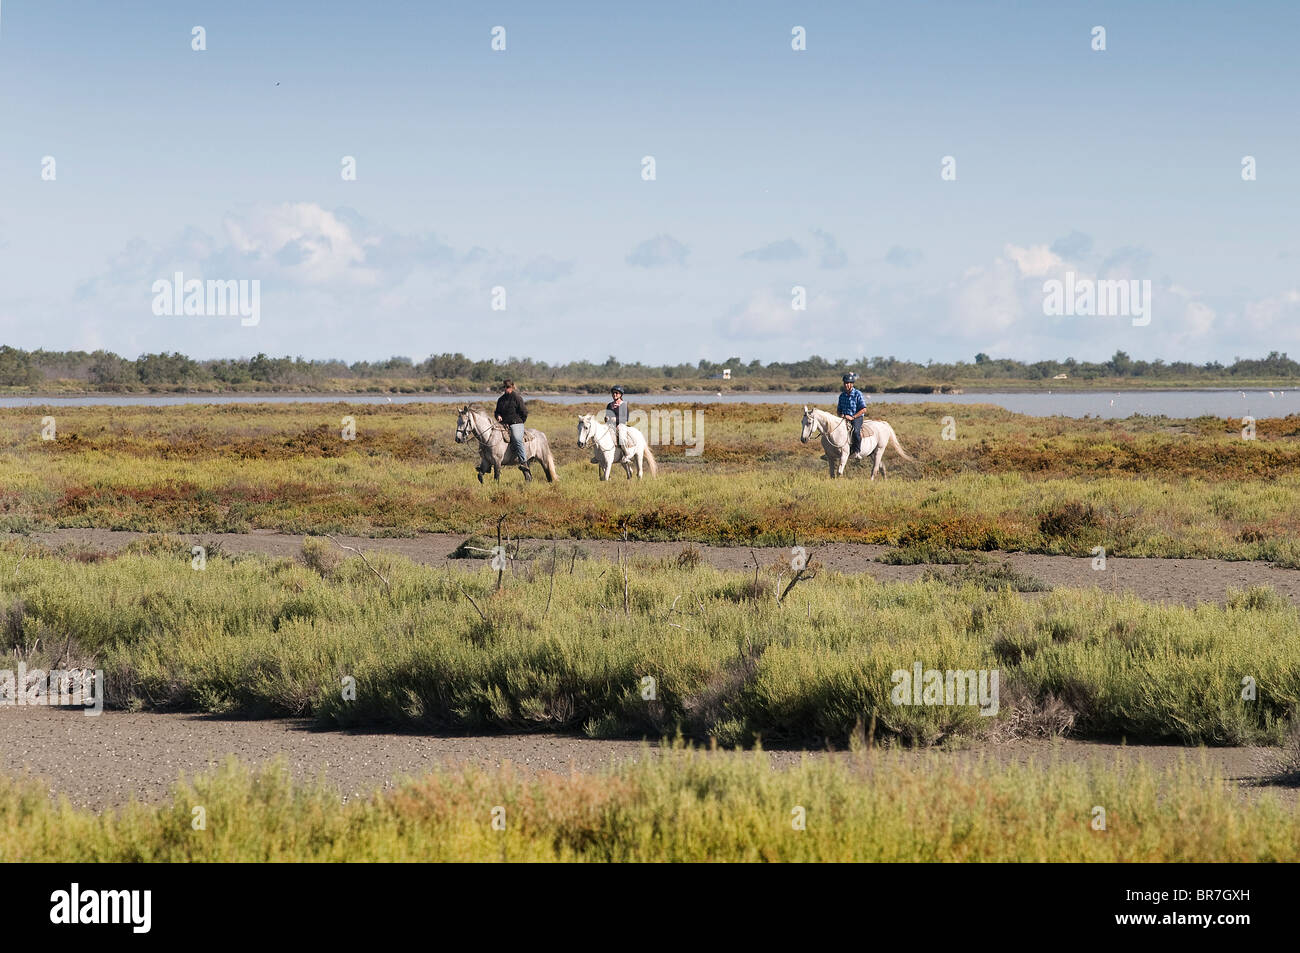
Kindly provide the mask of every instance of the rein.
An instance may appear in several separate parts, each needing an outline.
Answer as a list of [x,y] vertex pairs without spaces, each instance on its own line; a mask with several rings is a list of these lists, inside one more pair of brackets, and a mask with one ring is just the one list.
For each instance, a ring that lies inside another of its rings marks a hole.
[[[841,417],[836,418],[837,421],[835,426],[828,429],[822,426],[817,416],[813,415],[813,419],[820,431],[829,437],[833,433],[841,426],[847,427],[848,422]],[[827,417],[830,417],[830,415],[822,411],[817,411]]]
[[[592,423],[588,430],[588,440],[594,440],[598,449],[605,452],[615,449],[617,441],[613,434],[612,430],[607,425],[597,421],[593,418]],[[608,448],[602,444],[603,436],[607,436],[611,437],[611,444]],[[597,431],[598,426],[604,432],[602,436],[597,436]]]
[[474,429],[475,414],[471,411],[467,410],[465,415],[467,419],[466,428],[478,439],[480,443],[484,443],[484,438],[483,434],[486,433],[492,429],[490,425],[482,433]]

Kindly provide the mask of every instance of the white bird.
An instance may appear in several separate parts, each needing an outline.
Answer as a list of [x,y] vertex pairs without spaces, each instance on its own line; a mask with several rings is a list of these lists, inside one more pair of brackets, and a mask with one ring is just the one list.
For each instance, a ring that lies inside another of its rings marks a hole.
[[1276,394],[1272,391],[1269,391],[1269,394],[1270,398],[1275,398]]
[[1109,403],[1110,403],[1110,406],[1114,406],[1115,402],[1114,399],[1111,399]]
[[1244,399],[1246,396],[1244,392],[1240,392],[1240,396]]
[[392,398],[390,397],[386,397],[387,404],[388,403],[392,403]]
[[721,392],[717,392],[717,397],[721,397],[722,396]]

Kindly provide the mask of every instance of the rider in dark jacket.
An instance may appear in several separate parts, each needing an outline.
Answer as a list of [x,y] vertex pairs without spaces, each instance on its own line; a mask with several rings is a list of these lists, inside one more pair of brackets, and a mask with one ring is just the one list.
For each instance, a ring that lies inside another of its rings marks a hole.
[[526,481],[530,481],[532,477],[524,441],[525,423],[528,413],[523,400],[515,390],[512,379],[504,380],[504,392],[498,399],[495,410],[496,419],[508,427],[511,437],[511,443]]

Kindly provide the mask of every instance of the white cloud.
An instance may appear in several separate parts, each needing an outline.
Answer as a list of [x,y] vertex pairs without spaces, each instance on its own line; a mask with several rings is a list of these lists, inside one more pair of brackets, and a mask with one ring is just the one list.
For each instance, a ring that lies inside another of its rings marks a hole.
[[1240,325],[1237,330],[1252,337],[1265,337],[1270,341],[1288,343],[1300,340],[1300,290],[1291,289],[1279,294],[1249,302],[1243,307]]
[[1023,247],[1008,243],[1004,249],[1004,254],[1014,262],[1021,274],[1034,277],[1042,276],[1062,265],[1062,259],[1046,245]]
[[[670,361],[740,351],[769,359],[820,353],[837,356],[880,353],[947,359],[982,351],[1028,359],[1068,355],[1094,360],[1121,348],[1144,358],[1203,360],[1297,346],[1300,341],[1300,291],[1290,289],[1252,300],[1243,295],[1214,300],[1182,283],[1153,281],[1152,324],[1138,329],[1124,318],[1044,315],[1044,282],[1074,272],[1076,280],[1099,277],[1098,261],[1131,267],[1149,255],[1139,248],[1089,249],[1086,266],[1058,245],[1007,242],[997,256],[952,273],[947,284],[919,278],[901,279],[920,254],[906,247],[890,248],[888,280],[866,279],[856,268],[819,272],[805,312],[792,309],[789,285],[775,284],[744,296],[735,287],[754,266],[731,259],[733,270],[663,268],[686,263],[691,250],[666,233],[640,243],[626,259],[638,268],[577,267],[579,263],[537,248],[514,251],[451,244],[437,235],[389,230],[344,207],[328,210],[311,202],[242,208],[226,216],[216,237],[191,227],[161,243],[135,239],[68,298],[41,306],[67,315],[57,338],[16,334],[13,344],[70,347],[104,346],[126,354],[175,349],[202,356],[265,351],[355,358],[408,352],[412,357],[443,349],[495,355],[503,339],[516,351],[550,360],[571,352],[598,358],[590,331],[615,317],[635,335],[620,358]],[[262,323],[255,329],[240,328],[237,322],[166,320],[151,314],[151,283],[177,272],[200,278],[262,278]],[[830,235],[815,230],[797,246],[810,266],[842,254]],[[509,310],[490,312],[490,288],[499,284],[508,289]],[[792,239],[761,250],[767,258],[794,251]],[[15,311],[14,301],[0,301],[0,319]]]
[[1177,347],[1179,354],[1187,347],[1203,343],[1207,335],[1211,333],[1216,323],[1217,313],[1198,293],[1180,285],[1171,283],[1154,289],[1152,297],[1152,325],[1165,342]]
[[313,203],[285,203],[277,206],[257,208],[242,218],[226,217],[224,224],[231,245],[239,255],[261,266],[283,271],[302,283],[315,285],[338,283],[374,284],[380,276],[375,269],[366,266],[366,245],[379,242],[375,238],[365,241],[333,213]]
[[[404,234],[370,223],[350,208],[327,210],[309,202],[243,208],[223,218],[224,234],[216,238],[192,226],[161,244],[139,239],[130,241],[99,274],[79,284],[71,301],[61,307],[77,330],[53,343],[59,347],[101,346],[131,355],[144,351],[179,350],[202,357],[263,351],[354,358],[403,352],[418,357],[454,331],[466,334],[449,349],[485,350],[488,343],[475,344],[482,326],[464,323],[465,316],[483,316],[497,329],[519,337],[527,321],[552,312],[553,297],[542,291],[572,284],[574,262],[548,254],[521,255],[496,249],[472,248],[460,252],[432,234]],[[254,330],[216,319],[169,319],[152,313],[153,281],[171,278],[178,270],[187,278],[260,280],[262,321]],[[509,311],[491,312],[491,287],[507,286]]]
[[[713,327],[726,347],[735,347],[737,342],[764,340],[770,342],[783,341],[782,346],[797,347],[801,353],[857,347],[858,336],[871,333],[869,326],[857,319],[850,321],[839,296],[826,291],[808,291],[805,309],[796,311],[791,288],[761,288],[716,319]],[[850,326],[856,330],[846,339],[845,332]]]
[[793,333],[801,318],[807,320],[807,312],[794,310],[790,296],[781,296],[768,288],[753,293],[745,303],[734,309],[717,322],[717,329],[724,336],[735,339],[780,337]]
[[982,340],[988,336],[1003,335],[1023,317],[1025,309],[1025,282],[1021,281],[1019,267],[1000,257],[991,266],[968,269],[960,280],[949,291],[949,324],[944,330],[947,335],[976,340]]

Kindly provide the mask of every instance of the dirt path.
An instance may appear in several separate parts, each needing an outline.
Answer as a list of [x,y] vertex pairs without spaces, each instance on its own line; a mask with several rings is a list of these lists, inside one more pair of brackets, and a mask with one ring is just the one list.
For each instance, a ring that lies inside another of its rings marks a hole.
[[[466,764],[490,769],[508,761],[523,772],[588,773],[622,761],[658,756],[659,746],[638,741],[588,739],[566,735],[538,734],[473,736],[355,731],[316,731],[296,720],[232,720],[200,715],[114,712],[88,717],[83,712],[40,708],[0,708],[0,775],[41,778],[52,796],[64,795],[75,805],[99,810],[129,801],[159,802],[181,773],[191,777],[233,754],[249,764],[264,764],[282,755],[300,780],[322,777],[346,799],[391,787],[396,778]],[[941,754],[960,759],[987,757],[1000,764],[1098,759],[1109,765],[1120,759],[1138,759],[1157,769],[1187,758],[1195,765],[1203,752],[1205,766],[1230,779],[1264,781],[1276,772],[1284,754],[1277,749],[1250,747],[1195,750],[1171,746],[1132,746],[1074,741],[1021,741]],[[797,763],[801,757],[845,757],[821,751],[770,750],[771,763],[778,769]],[[1275,791],[1293,803],[1300,802],[1300,789],[1272,785],[1243,787],[1243,792]],[[920,756],[912,751],[882,752],[875,769]]]
[[[1091,558],[1021,554],[988,553],[989,559],[1009,561],[1014,567],[1056,587],[1092,587],[1131,592],[1148,601],[1187,604],[1222,601],[1228,590],[1266,584],[1300,606],[1300,570],[1278,569],[1266,563],[1192,559],[1138,559],[1108,558],[1105,572],[1093,571]],[[810,556],[836,572],[869,574],[880,581],[911,581],[921,578],[927,566],[891,566],[873,561],[889,547],[839,542],[810,547]],[[410,538],[375,538],[339,537],[340,541],[368,552],[396,553],[428,566],[452,565],[475,570],[483,565],[478,560],[448,560],[448,556],[466,537],[454,534],[429,534]],[[218,541],[226,552],[254,552],[287,557],[298,554],[305,536],[256,530],[246,534],[179,535],[195,543]],[[30,537],[51,546],[70,545],[111,552],[146,534],[96,529],[62,529]],[[765,566],[789,556],[789,549],[777,547],[726,547],[698,545],[705,560],[720,569],[752,568],[754,552]],[[577,540],[582,548],[595,557],[613,560],[620,547],[624,555],[659,558],[678,555],[687,544],[676,542],[623,542],[604,540]],[[550,540],[534,540],[537,545],[550,545]]]

